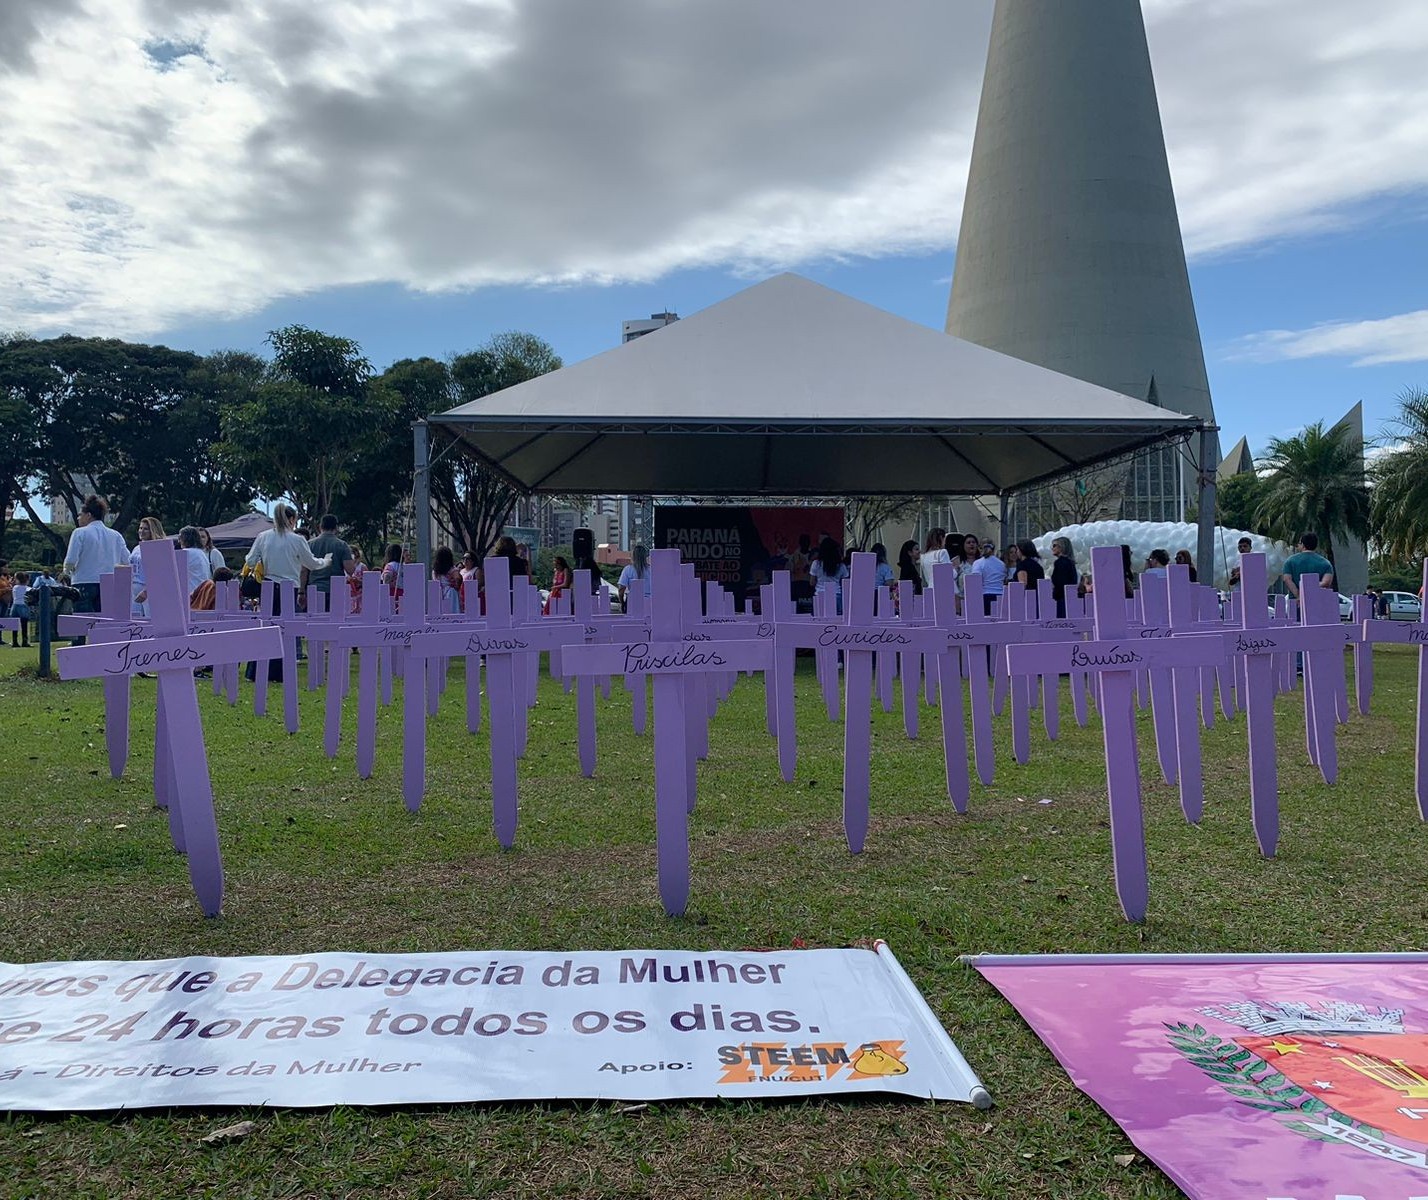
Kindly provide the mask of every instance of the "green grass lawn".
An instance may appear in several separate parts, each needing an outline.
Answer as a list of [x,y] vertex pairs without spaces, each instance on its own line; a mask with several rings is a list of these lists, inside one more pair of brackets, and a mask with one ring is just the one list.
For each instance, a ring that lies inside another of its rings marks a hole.
[[[1115,1164],[1133,1149],[1114,1124],[1076,1090],[1011,1008],[957,956],[965,953],[1415,950],[1428,941],[1422,865],[1428,843],[1413,800],[1413,654],[1380,648],[1374,713],[1340,730],[1341,782],[1328,789],[1306,762],[1299,696],[1279,700],[1282,841],[1277,859],[1261,859],[1249,825],[1245,726],[1221,723],[1205,735],[1206,813],[1198,829],[1183,822],[1175,790],[1160,784],[1145,714],[1141,742],[1153,901],[1145,926],[1123,922],[1112,889],[1100,729],[1078,730],[1065,703],[1059,744],[1033,730],[1033,763],[1017,767],[1000,721],[998,779],[959,818],[947,803],[934,712],[924,708],[922,740],[906,740],[899,714],[874,713],[873,824],[865,853],[851,858],[840,832],[841,728],[826,721],[809,672],[799,675],[800,768],[794,785],[780,782],[758,682],[742,682],[714,722],[692,827],[693,897],[685,918],[665,918],[655,889],[651,741],[633,736],[623,689],[599,704],[599,769],[593,781],[577,773],[573,702],[544,680],[522,771],[519,846],[503,854],[490,831],[487,742],[465,733],[459,672],[429,733],[427,802],[415,817],[400,802],[400,707],[382,713],[374,778],[355,778],[350,721],[336,762],[322,756],[320,694],[303,693],[303,733],[287,737],[279,715],[255,719],[246,689],[236,710],[200,688],[227,872],[226,915],[205,921],[151,794],[153,682],[136,681],[129,773],[117,783],[107,777],[99,684],[42,682],[17,672],[35,653],[0,648],[0,961],[367,951],[687,949],[845,945],[885,937],[996,1099],[994,1110],[892,1099],[699,1102],[475,1105],[389,1110],[148,1111],[106,1116],[0,1117],[0,1196],[117,1197],[837,1196],[1172,1197],[1180,1193],[1149,1163]],[[258,1130],[239,1143],[201,1146],[200,1137],[243,1116]]]

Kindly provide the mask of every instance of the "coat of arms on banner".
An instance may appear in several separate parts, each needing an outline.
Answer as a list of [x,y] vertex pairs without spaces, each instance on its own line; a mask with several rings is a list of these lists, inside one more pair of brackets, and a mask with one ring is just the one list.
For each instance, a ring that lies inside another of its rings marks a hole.
[[[1307,1138],[1350,1146],[1402,1165],[1428,1170],[1428,1034],[1404,1028],[1404,1011],[1337,1001],[1318,1005],[1246,1000],[1199,1009],[1203,1015],[1243,1028],[1247,1034],[1226,1039],[1198,1024],[1166,1024],[1171,1045],[1240,1103],[1274,1116],[1288,1129]],[[1387,1140],[1390,1135],[1409,1146]]]

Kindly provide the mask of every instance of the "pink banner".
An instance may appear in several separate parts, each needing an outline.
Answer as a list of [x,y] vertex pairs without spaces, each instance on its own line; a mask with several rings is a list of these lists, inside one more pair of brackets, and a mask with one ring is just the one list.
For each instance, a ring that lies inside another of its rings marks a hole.
[[1093,1098],[1192,1200],[1428,1200],[1428,954],[1332,956],[982,956],[972,960],[1042,1038],[1080,1089]]

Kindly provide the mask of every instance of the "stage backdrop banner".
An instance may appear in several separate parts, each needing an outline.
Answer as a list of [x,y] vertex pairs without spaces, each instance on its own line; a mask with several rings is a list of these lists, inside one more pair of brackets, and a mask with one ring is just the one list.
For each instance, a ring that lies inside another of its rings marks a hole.
[[1428,1200],[1428,954],[1334,956],[980,956],[970,960],[1009,1000],[1056,1056],[1071,1077],[1189,1197],[1201,1200]]
[[753,1098],[888,1091],[923,1098],[991,1103],[985,1091],[888,948],[749,953],[649,951],[570,953],[320,954],[309,957],[188,958],[159,961],[0,964],[0,1110],[60,1111],[194,1105],[308,1106],[579,1098],[650,1100],[683,1097]]
[[742,600],[756,597],[759,586],[771,582],[773,570],[789,570],[795,600],[802,594],[813,595],[808,571],[823,536],[831,537],[842,547],[844,532],[844,509],[837,507],[673,505],[654,506],[656,547],[677,549],[702,579],[719,582]]

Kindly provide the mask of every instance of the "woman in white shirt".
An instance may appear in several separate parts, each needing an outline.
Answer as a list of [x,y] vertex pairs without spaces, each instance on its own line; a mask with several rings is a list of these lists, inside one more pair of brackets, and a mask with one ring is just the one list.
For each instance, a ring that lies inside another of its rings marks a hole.
[[251,567],[262,566],[264,580],[300,582],[302,567],[311,570],[323,569],[330,565],[331,555],[326,555],[319,559],[312,552],[307,541],[294,531],[297,514],[291,507],[279,504],[273,514],[274,528],[259,534],[245,558],[245,565]]
[[849,576],[848,567],[843,563],[841,549],[831,537],[824,537],[820,543],[817,557],[809,566],[809,576],[815,587],[815,595],[832,593],[836,596],[837,614],[842,615],[842,581]]
[[186,570],[186,593],[191,601],[198,588],[204,583],[211,581],[212,569],[209,557],[206,551],[202,549],[199,531],[195,526],[186,526],[181,529],[178,537],[180,556]]
[[130,553],[131,577],[131,616],[144,618],[148,616],[146,583],[143,562],[142,547],[147,542],[164,540],[165,534],[161,524],[157,518],[150,516],[141,519],[138,528],[139,541]]
[[924,589],[933,588],[933,567],[940,563],[947,563],[951,561],[951,557],[945,546],[946,530],[939,527],[929,531],[920,560]]
[[198,529],[199,537],[199,546],[207,554],[210,565],[210,579],[217,570],[227,567],[223,554],[214,545],[209,531],[205,528]]
[[[298,586],[303,567],[311,571],[326,568],[331,564],[331,553],[318,558],[312,552],[307,541],[294,531],[297,515],[290,506],[279,504],[273,514],[274,528],[259,534],[244,561],[247,567],[262,566],[264,580],[282,581],[289,580]],[[268,660],[269,680],[274,682],[282,680],[282,662],[281,658]],[[247,678],[253,680],[256,676],[256,664],[248,663]],[[275,596],[275,615],[281,612],[281,593]]]

